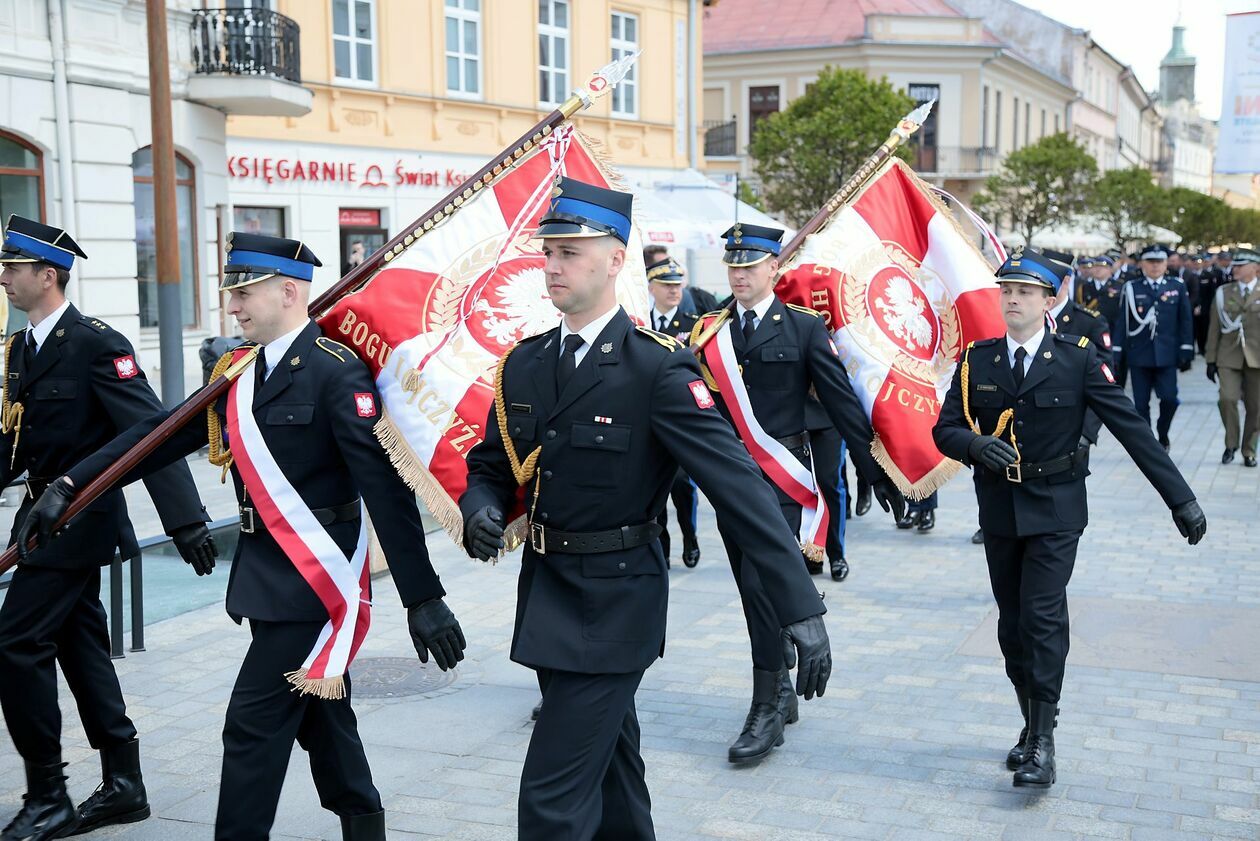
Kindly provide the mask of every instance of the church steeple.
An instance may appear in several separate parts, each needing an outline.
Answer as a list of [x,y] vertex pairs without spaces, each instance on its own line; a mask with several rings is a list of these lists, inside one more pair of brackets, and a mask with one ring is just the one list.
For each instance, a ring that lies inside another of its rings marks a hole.
[[1172,31],[1172,46],[1160,64],[1160,79],[1159,98],[1162,103],[1169,104],[1181,99],[1194,102],[1196,58],[1185,51],[1184,40],[1185,26],[1175,25]]

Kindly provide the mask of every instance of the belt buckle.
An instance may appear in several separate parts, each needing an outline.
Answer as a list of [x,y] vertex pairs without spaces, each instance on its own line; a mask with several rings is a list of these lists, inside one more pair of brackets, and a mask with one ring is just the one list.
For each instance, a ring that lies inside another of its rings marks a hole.
[[256,530],[255,511],[252,507],[239,506],[239,513],[241,521],[240,529],[242,533],[249,534],[254,534]]
[[546,546],[545,529],[542,524],[534,523],[530,523],[530,547],[538,554],[546,554]]
[[1010,483],[1022,484],[1022,465],[1018,462],[1006,466],[1005,470],[1006,478]]

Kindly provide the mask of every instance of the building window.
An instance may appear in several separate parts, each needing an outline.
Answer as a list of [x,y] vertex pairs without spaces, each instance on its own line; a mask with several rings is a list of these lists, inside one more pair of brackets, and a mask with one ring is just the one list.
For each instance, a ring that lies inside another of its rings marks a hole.
[[375,82],[374,29],[374,0],[332,0],[335,77],[339,79],[371,83]]
[[284,208],[270,207],[233,206],[233,231],[279,237],[286,237],[285,212]]
[[544,105],[558,105],[567,97],[569,89],[569,18],[570,12],[568,0],[538,0],[539,64],[539,102]]
[[[638,16],[614,11],[611,15],[611,59],[615,61],[638,50]],[[612,90],[612,114],[637,118],[637,64],[632,64],[625,78]]]
[[981,130],[981,148],[988,148],[989,144],[990,90],[988,84],[983,87],[982,111],[981,116],[982,123]]
[[1012,120],[1012,142],[1011,147],[1012,151],[1019,149],[1019,97],[1013,97]]
[[1056,134],[1060,133],[1060,115],[1055,113],[1054,122],[1054,129]]
[[1000,136],[1002,113],[1002,95],[1001,91],[995,91],[995,98],[994,141],[994,149],[995,153],[1000,153],[1001,149]]
[[915,148],[914,166],[916,170],[927,172],[937,172],[937,151],[938,121],[940,86],[936,84],[910,83],[907,89],[908,94],[919,105],[935,101],[936,105],[932,108],[920,129],[913,137],[912,144]]
[[447,92],[451,94],[480,97],[482,90],[480,78],[481,70],[480,52],[481,46],[481,0],[445,0],[446,60]]
[[[44,221],[42,155],[34,147],[0,130],[0,222],[6,222],[12,213],[38,221]],[[24,313],[12,307],[8,309],[7,324],[3,324],[5,334],[10,334],[24,325],[27,320]]]
[[[158,292],[152,155],[150,147],[133,153],[133,173],[140,325],[144,327],[158,327]],[[183,327],[198,327],[198,268],[200,252],[197,239],[196,218],[197,209],[193,167],[183,156],[176,153],[176,204],[180,274],[180,292]]]
[[749,132],[750,141],[755,131],[757,124],[763,119],[779,111],[780,95],[779,85],[750,87],[748,96]]
[[1024,118],[1024,145],[1027,146],[1030,142],[1030,130],[1031,112],[1030,103],[1026,101],[1025,103]]
[[1045,138],[1047,127],[1047,111],[1043,108],[1040,113],[1040,136]]

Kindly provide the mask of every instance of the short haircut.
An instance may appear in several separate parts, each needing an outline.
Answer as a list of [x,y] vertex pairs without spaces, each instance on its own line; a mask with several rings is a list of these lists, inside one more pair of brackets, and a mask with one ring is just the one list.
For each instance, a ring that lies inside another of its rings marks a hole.
[[661,245],[649,245],[643,249],[643,256],[645,264],[650,264],[658,261],[662,257],[667,255],[668,251],[666,247]]
[[64,292],[67,287],[70,276],[70,271],[46,262],[36,262],[32,264],[32,269],[37,273],[45,269],[51,269],[54,271],[59,290]]

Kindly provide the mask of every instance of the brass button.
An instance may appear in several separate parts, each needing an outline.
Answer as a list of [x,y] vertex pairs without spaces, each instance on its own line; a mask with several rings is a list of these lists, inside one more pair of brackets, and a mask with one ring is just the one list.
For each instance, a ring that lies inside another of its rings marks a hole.
[[515,435],[519,435],[521,430],[520,425],[513,427],[512,434]]
[[596,435],[594,439],[595,443],[600,444],[604,443],[605,438],[602,434],[600,435]]
[[626,568],[626,563],[621,561],[618,565],[618,569],[621,570],[625,570]]
[[555,438],[557,436],[557,432],[554,430],[547,430],[546,434],[546,438],[550,440]]
[[286,420],[287,422],[291,422],[294,420],[294,416],[292,414],[288,414],[287,416],[286,414]]

